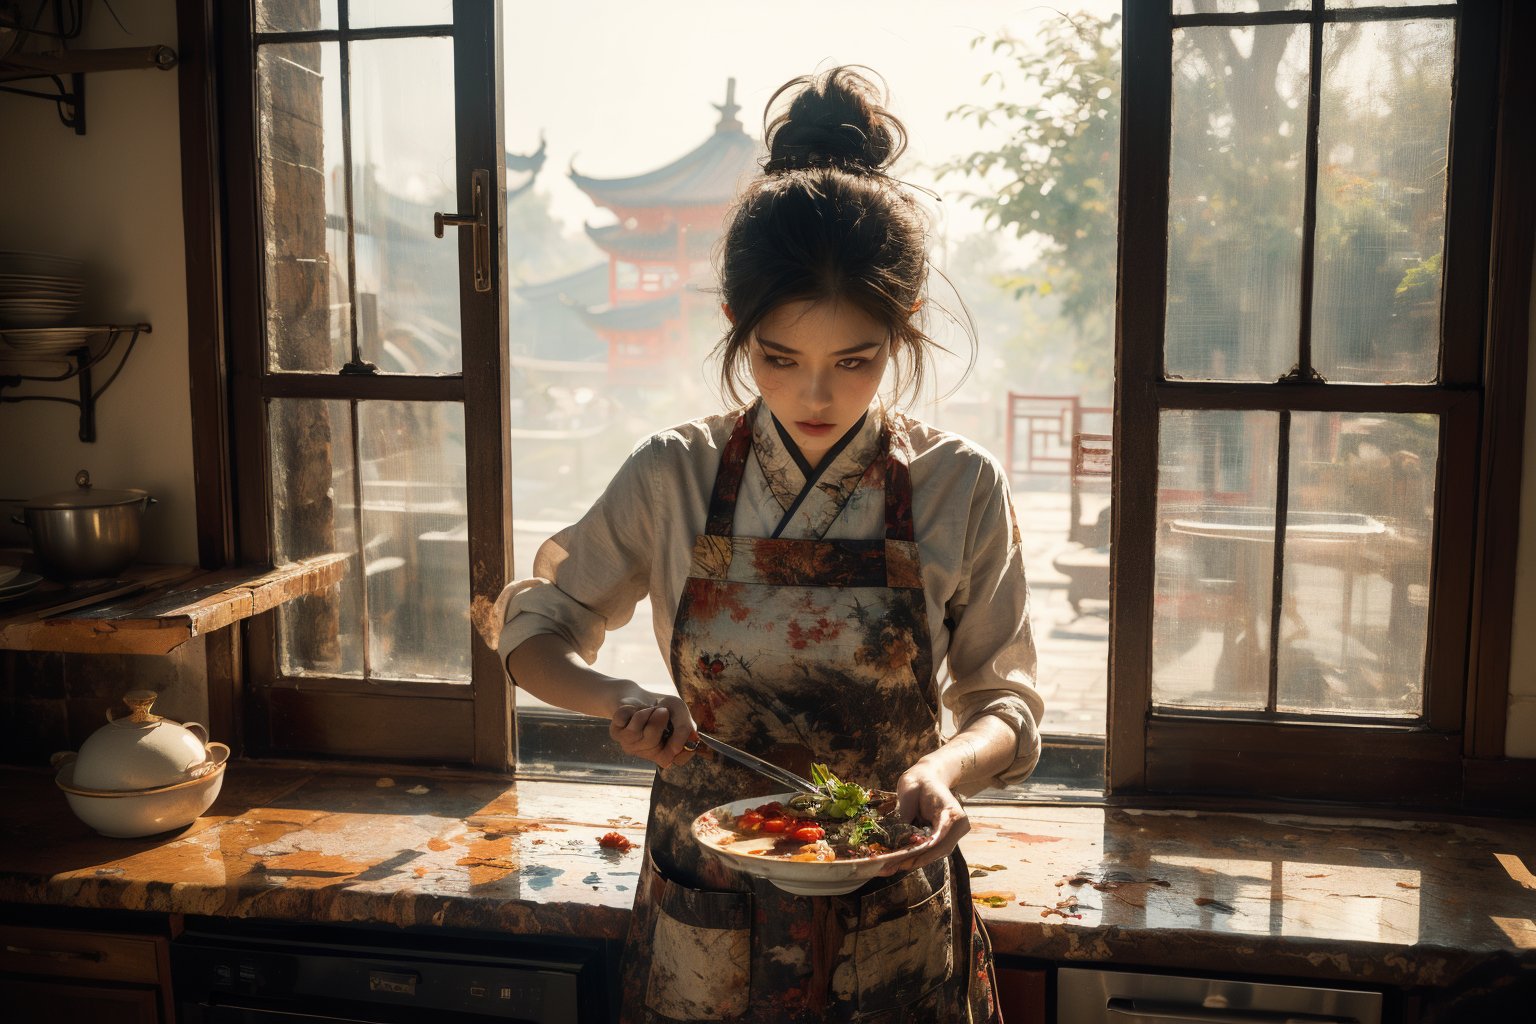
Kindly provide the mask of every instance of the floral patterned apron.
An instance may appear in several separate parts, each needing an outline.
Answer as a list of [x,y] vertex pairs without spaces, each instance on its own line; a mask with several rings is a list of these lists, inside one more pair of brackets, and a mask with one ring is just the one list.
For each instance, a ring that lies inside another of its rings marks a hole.
[[[671,657],[674,678],[700,729],[807,777],[812,762],[825,763],[841,778],[884,789],[940,742],[939,707],[911,509],[910,446],[899,422],[881,424],[877,455],[839,497],[845,505],[857,489],[885,505],[885,537],[871,540],[745,538],[732,536],[738,492],[753,445],[753,408],[742,414],[723,452],[704,535],[697,536],[691,569],[677,611]],[[867,1021],[883,1024],[998,1023],[990,946],[973,911],[967,871],[958,850],[947,859],[891,878],[877,878],[844,897],[797,897],[735,870],[700,849],[688,830],[694,816],[721,803],[768,794],[782,787],[703,748],[691,762],[657,773],[647,829],[647,849],[622,967],[623,1020],[629,1024],[725,1020],[754,1022]]]

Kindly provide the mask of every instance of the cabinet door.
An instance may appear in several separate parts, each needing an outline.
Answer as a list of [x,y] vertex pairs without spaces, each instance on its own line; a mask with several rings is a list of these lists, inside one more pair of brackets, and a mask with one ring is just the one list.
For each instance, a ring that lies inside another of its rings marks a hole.
[[1047,970],[999,965],[995,968],[998,984],[998,1000],[1003,1019],[1008,1024],[1048,1024],[1047,1013]]
[[51,981],[0,976],[0,1004],[6,1008],[6,1019],[15,1024],[54,1024],[77,1021],[95,1024],[160,1024],[156,988],[85,983],[74,981]]

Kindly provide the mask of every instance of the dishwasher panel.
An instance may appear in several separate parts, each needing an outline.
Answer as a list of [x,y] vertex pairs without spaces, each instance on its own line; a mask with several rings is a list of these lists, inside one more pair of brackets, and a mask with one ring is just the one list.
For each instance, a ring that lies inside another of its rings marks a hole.
[[1058,969],[1057,1024],[1381,1024],[1383,996],[1378,992],[1182,976],[1158,975],[1078,968]]

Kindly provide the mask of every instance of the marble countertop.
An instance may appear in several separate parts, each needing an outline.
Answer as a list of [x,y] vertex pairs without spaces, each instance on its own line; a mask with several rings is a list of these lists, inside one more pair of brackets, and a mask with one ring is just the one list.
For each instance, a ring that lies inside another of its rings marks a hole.
[[[998,953],[1050,961],[1229,971],[1395,986],[1445,986],[1492,960],[1536,968],[1536,822],[1491,820],[1457,822],[1342,819],[1287,815],[1001,805],[972,806],[973,830],[963,843],[975,896]],[[600,786],[471,775],[235,762],[211,812],[181,832],[146,840],[104,839],[74,818],[46,770],[0,768],[0,902],[335,923],[353,922],[622,939],[642,855],[599,848],[597,837],[613,830],[641,843],[648,791],[640,787]]]

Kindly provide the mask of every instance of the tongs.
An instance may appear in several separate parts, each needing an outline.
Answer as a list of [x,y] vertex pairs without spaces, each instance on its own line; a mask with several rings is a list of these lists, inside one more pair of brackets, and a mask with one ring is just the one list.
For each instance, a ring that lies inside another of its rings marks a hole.
[[821,789],[808,780],[779,766],[725,743],[701,730],[696,730],[696,734],[703,743],[722,755],[763,775],[800,792],[821,796],[825,795]]
[[[695,733],[701,742],[725,757],[799,792],[822,797],[826,795],[825,791],[810,781],[790,771],[729,744],[701,730],[695,729]],[[892,805],[897,794],[886,790],[870,790],[870,802],[880,805]],[[660,740],[665,743],[674,730],[669,722]]]

